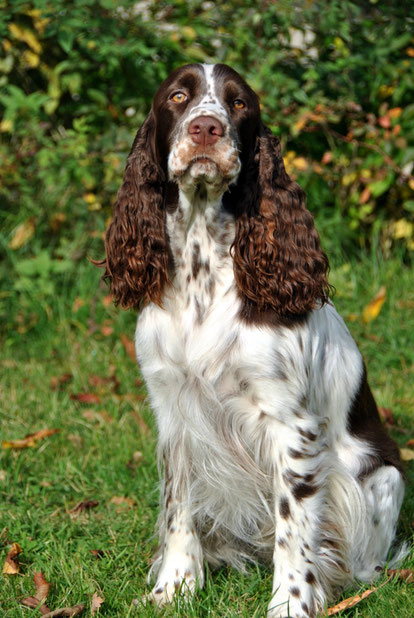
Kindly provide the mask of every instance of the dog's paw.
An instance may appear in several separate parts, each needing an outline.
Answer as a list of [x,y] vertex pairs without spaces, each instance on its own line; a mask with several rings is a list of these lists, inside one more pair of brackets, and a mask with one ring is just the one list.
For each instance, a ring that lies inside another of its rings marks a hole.
[[293,585],[285,589],[279,588],[274,595],[268,607],[267,618],[316,618],[318,612],[316,599],[312,587],[302,581],[301,585]]
[[181,559],[174,562],[170,561],[162,566],[157,578],[157,582],[151,592],[144,599],[144,603],[152,603],[161,606],[172,601],[174,595],[179,594],[184,596],[188,596],[192,595],[197,587],[202,588],[204,581],[202,569],[198,562],[191,556],[180,556]]

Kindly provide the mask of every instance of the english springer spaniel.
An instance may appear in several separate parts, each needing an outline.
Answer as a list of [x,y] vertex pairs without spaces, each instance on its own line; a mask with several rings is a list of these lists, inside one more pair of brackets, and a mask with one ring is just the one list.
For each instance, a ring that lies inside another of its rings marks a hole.
[[109,278],[116,303],[139,309],[136,337],[136,352],[157,420],[162,490],[158,532],[161,545],[154,564],[156,583],[148,598],[161,606],[178,592],[188,594],[204,584],[203,561],[216,565],[227,563],[241,569],[246,561],[270,560],[274,563],[274,584],[267,616],[313,617],[352,579],[371,580],[385,563],[394,535],[404,489],[398,449],[383,429],[366,377],[363,360],[350,333],[329,299],[328,264],[301,188],[289,178],[284,167],[279,140],[262,124],[258,97],[236,71],[225,65],[191,64],[175,70],[156,91],[151,111],[133,143],[106,240],[105,278]]

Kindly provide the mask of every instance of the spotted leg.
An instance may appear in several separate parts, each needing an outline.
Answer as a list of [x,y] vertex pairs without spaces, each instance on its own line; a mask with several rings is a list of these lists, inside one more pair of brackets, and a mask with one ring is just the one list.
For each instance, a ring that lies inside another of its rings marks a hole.
[[273,456],[275,463],[275,510],[276,532],[275,537],[273,594],[268,610],[268,617],[275,618],[287,617],[298,618],[315,618],[318,610],[323,608],[325,600],[325,593],[318,579],[316,564],[321,535],[320,530],[321,513],[324,507],[324,481],[326,477],[326,457],[324,446],[317,428],[303,422],[301,427],[290,428],[285,425],[278,429],[278,437]]
[[171,461],[164,454],[164,464],[165,474],[163,498],[163,511],[160,516],[161,522],[160,529],[161,565],[158,572],[155,586],[146,600],[161,605],[171,601],[174,594],[179,592],[185,595],[193,593],[197,585],[201,588],[204,582],[203,565],[203,554],[201,544],[194,527],[190,510],[184,499],[183,485],[174,483]]

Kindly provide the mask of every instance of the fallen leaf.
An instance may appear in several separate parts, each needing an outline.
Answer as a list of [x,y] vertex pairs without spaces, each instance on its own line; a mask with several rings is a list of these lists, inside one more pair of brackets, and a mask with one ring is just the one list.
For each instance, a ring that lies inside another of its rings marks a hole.
[[68,373],[65,373],[60,376],[53,376],[50,381],[50,386],[51,390],[56,390],[57,388],[61,388],[64,385],[72,380],[73,378],[72,374]]
[[47,597],[49,593],[50,587],[50,583],[46,581],[46,580],[42,572],[34,572],[33,576],[36,590],[36,598],[44,601]]
[[4,482],[5,481],[7,477],[7,473],[6,470],[2,469],[0,469],[0,482]]
[[379,415],[382,420],[392,425],[394,425],[394,418],[390,408],[387,408],[380,406],[378,408]]
[[414,460],[414,450],[407,448],[401,448],[400,451],[400,455],[402,460],[405,461],[409,461]]
[[8,575],[14,575],[20,573],[20,567],[18,561],[19,560],[15,560],[19,554],[23,551],[21,547],[18,543],[13,543],[6,557],[3,567],[2,573]]
[[135,470],[143,460],[143,455],[141,451],[138,451],[134,452],[132,457],[126,464],[127,467],[132,470]]
[[133,498],[121,496],[113,496],[109,502],[115,505],[123,505],[127,504],[129,507],[133,507],[135,505],[135,501]]
[[79,448],[83,446],[84,441],[82,437],[78,434],[70,433],[67,437],[70,442],[72,443],[74,447]]
[[130,339],[124,334],[121,334],[120,337],[121,341],[128,356],[136,363],[136,359],[135,348],[134,342]]
[[414,570],[412,569],[388,569],[386,573],[392,577],[392,578],[396,578],[407,583],[414,583]]
[[85,511],[89,510],[98,506],[99,505],[99,501],[95,500],[86,500],[78,502],[70,511],[69,511],[71,515],[76,516]]
[[385,286],[381,286],[381,287],[370,302],[366,306],[363,311],[362,317],[364,322],[368,323],[374,320],[379,314],[384,303],[386,299],[386,290]]
[[136,378],[134,382],[135,386],[140,387],[143,385],[143,380],[139,378]]
[[33,577],[36,590],[35,596],[26,598],[21,601],[22,604],[33,609],[38,608],[42,615],[44,615],[50,612],[50,610],[44,603],[48,595],[50,588],[50,583],[46,581],[44,575],[40,572],[34,572]]
[[92,409],[89,409],[82,412],[82,416],[86,419],[92,422],[93,421],[99,421],[100,420],[106,423],[112,423],[114,420],[114,418],[110,416],[106,410],[98,411],[96,411]]
[[106,556],[105,555],[106,552],[103,550],[98,550],[94,549],[90,550],[90,554],[91,552],[93,556],[98,559],[101,559]]
[[91,608],[91,616],[95,615],[96,612],[99,611],[100,606],[103,604],[104,600],[102,597],[98,596],[99,595],[95,592],[93,595],[92,599]]
[[391,579],[390,575],[384,583],[377,587],[374,587],[365,591],[361,595],[357,595],[353,597],[350,597],[339,603],[333,607],[327,609],[326,616],[331,616],[354,606],[371,595],[385,585]]
[[7,449],[11,448],[18,449],[33,447],[35,446],[37,441],[49,436],[53,435],[61,430],[59,429],[44,429],[37,432],[27,435],[24,439],[7,441],[3,441],[2,444],[3,448]]
[[414,439],[411,439],[407,441],[406,446],[409,447],[414,447]]
[[78,401],[82,403],[92,404],[93,403],[100,403],[100,397],[97,395],[93,393],[80,393],[76,394],[71,394],[70,397],[73,400]]
[[79,615],[85,608],[85,604],[78,604],[74,606],[62,608],[51,611],[44,615],[44,618],[66,617],[70,617]]
[[50,610],[45,604],[40,601],[35,597],[27,597],[21,600],[21,604],[32,609],[38,609],[41,613],[43,615],[47,614],[51,611]]

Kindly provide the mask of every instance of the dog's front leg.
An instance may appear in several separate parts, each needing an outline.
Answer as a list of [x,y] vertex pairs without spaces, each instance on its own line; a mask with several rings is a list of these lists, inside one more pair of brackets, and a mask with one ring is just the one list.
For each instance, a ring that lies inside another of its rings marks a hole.
[[148,599],[160,605],[172,600],[173,595],[178,592],[186,595],[194,592],[196,585],[202,588],[204,581],[202,547],[194,526],[188,501],[187,485],[185,475],[175,469],[175,460],[182,461],[180,457],[173,457],[169,448],[163,448],[164,484],[162,500],[162,511],[160,515],[160,565],[155,585]]
[[282,427],[274,444],[273,459],[275,463],[275,516],[276,526],[275,537],[273,594],[268,611],[268,617],[315,618],[319,609],[323,609],[326,596],[318,578],[318,552],[321,540],[321,516],[323,512],[327,469],[327,459],[326,446],[314,426],[304,425],[293,428]]

